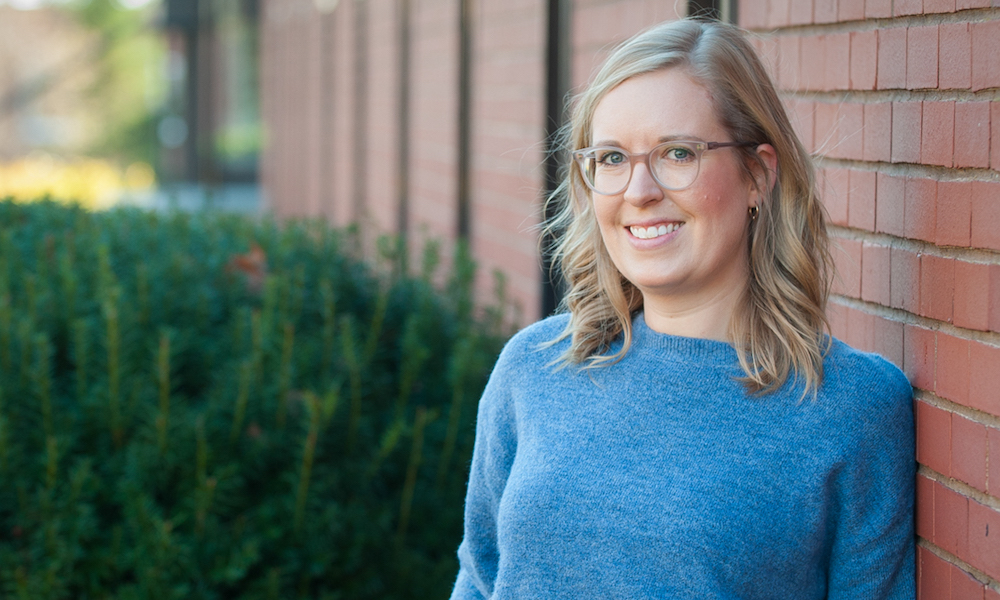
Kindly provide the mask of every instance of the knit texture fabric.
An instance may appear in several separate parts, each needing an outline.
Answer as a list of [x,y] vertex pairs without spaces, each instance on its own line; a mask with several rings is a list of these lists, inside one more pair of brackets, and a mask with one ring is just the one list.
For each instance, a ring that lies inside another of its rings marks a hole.
[[792,382],[769,396],[750,396],[734,378],[742,375],[734,348],[723,342],[665,335],[649,330],[640,314],[634,321],[634,344],[620,363],[592,370],[551,366],[570,342],[540,349],[566,327],[567,314],[543,320],[517,334],[503,350],[479,405],[477,434],[466,501],[464,538],[459,549],[460,568],[452,599],[821,599],[910,599],[915,597],[913,506],[915,469],[912,390],[903,374],[888,361],[835,342],[824,364],[825,378],[815,400]]

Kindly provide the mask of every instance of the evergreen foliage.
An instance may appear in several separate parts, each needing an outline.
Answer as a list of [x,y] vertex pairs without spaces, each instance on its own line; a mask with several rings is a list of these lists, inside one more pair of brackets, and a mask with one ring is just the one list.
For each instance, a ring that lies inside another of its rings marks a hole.
[[199,598],[444,598],[456,575],[467,467],[473,441],[476,401],[504,338],[502,308],[474,311],[471,303],[474,268],[460,251],[444,291],[434,289],[437,257],[427,254],[421,277],[406,277],[405,252],[393,242],[383,243],[381,269],[352,256],[353,234],[312,222],[275,223],[232,216],[159,215],[130,209],[98,214],[47,202],[24,205],[0,202],[0,549],[0,596],[13,598],[134,599]]

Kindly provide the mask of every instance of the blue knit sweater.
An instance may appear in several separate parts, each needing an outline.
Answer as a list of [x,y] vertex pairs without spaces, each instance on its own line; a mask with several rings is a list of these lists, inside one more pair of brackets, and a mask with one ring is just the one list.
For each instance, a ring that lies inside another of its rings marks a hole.
[[825,378],[817,398],[801,400],[801,388],[790,383],[774,395],[750,396],[734,378],[741,375],[734,348],[723,342],[662,335],[647,328],[641,315],[634,322],[634,345],[619,364],[590,371],[549,366],[566,348],[569,341],[541,350],[538,344],[555,338],[568,322],[563,314],[538,323],[517,334],[504,349],[480,402],[476,442],[466,502],[465,535],[459,550],[460,568],[452,599],[590,599],[910,599],[914,597],[913,489],[915,473],[911,387],[900,371],[885,360],[835,342],[825,362]]

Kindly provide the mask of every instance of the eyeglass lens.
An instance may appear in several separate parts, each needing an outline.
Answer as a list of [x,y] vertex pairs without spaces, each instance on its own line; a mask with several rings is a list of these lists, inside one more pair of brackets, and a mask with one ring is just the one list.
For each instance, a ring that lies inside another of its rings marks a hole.
[[588,183],[593,190],[604,195],[618,194],[626,189],[632,176],[634,162],[646,162],[655,180],[663,187],[670,190],[679,190],[690,186],[695,180],[699,172],[700,154],[693,145],[683,143],[669,142],[655,147],[646,155],[630,155],[622,149],[608,147],[590,149],[579,156],[581,169]]

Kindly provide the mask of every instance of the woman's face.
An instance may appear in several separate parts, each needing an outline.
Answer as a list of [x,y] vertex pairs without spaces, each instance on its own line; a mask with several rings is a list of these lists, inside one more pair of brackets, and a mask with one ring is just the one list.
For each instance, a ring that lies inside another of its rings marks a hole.
[[[637,160],[628,186],[622,193],[611,195],[591,194],[604,245],[618,270],[642,292],[647,309],[654,303],[671,311],[695,309],[701,304],[742,293],[748,274],[747,240],[749,208],[760,201],[751,181],[743,173],[736,149],[720,148],[702,153],[699,174],[691,186],[678,192],[663,189],[654,181],[646,165]],[[733,140],[717,119],[709,93],[681,68],[670,68],[630,78],[609,92],[597,105],[592,122],[592,146],[615,146],[632,153],[643,153],[669,139],[715,142],[745,141]]]

